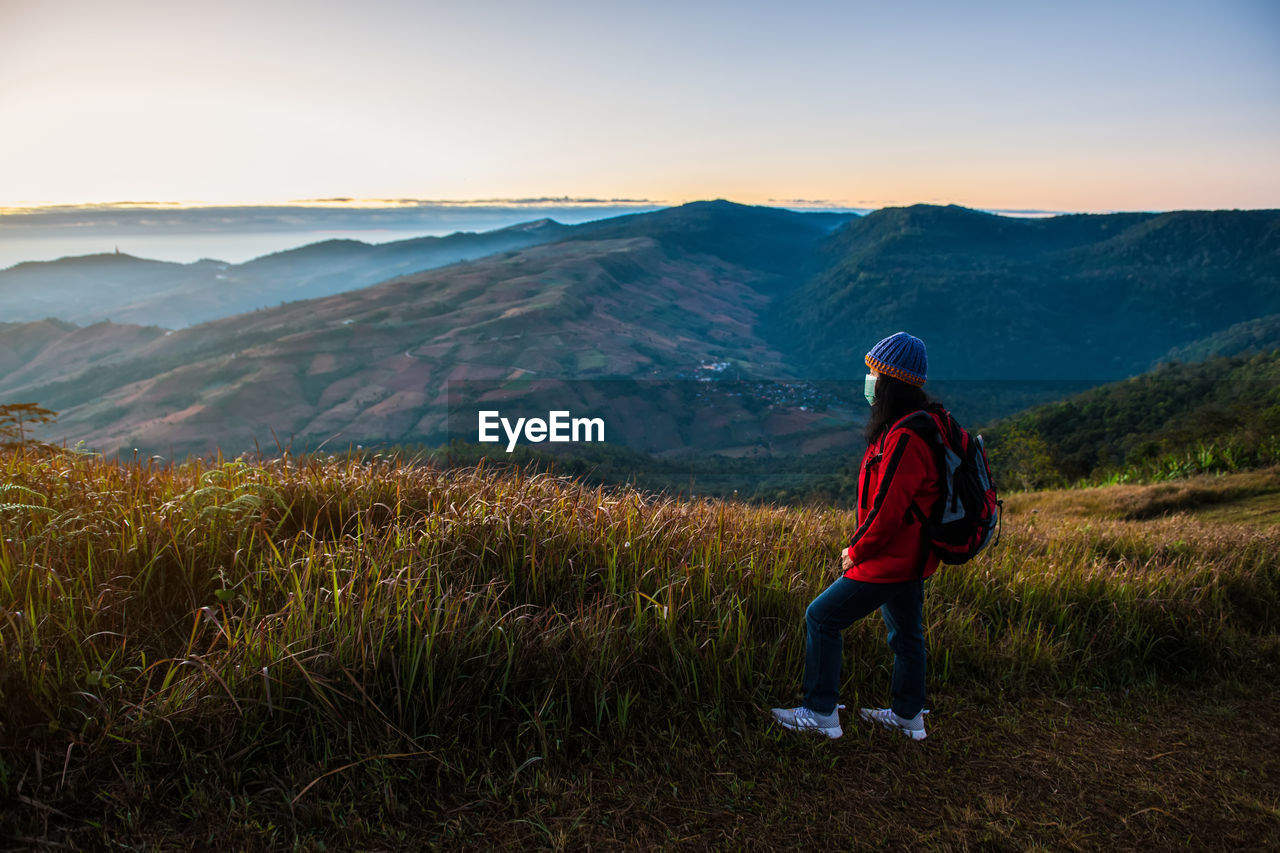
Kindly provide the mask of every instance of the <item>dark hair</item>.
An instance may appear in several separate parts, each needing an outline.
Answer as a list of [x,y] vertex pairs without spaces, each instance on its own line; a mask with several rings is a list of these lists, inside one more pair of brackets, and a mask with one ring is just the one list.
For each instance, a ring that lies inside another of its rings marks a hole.
[[875,441],[881,431],[903,416],[937,402],[920,387],[907,383],[881,372],[876,380],[875,402],[871,409],[871,413],[864,430],[864,436],[869,445]]

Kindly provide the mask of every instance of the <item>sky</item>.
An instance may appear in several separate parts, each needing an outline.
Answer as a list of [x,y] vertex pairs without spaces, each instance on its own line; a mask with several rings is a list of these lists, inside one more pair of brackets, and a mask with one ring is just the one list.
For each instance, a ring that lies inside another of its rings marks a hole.
[[457,200],[553,197],[637,200],[665,204],[712,198],[785,206],[826,205],[866,208],[930,201],[1004,210],[1147,210],[1280,207],[1280,4],[1274,0],[1014,2],[659,0],[626,3],[606,1],[270,0],[0,0],[0,206],[156,201],[216,204],[260,204],[322,198]]

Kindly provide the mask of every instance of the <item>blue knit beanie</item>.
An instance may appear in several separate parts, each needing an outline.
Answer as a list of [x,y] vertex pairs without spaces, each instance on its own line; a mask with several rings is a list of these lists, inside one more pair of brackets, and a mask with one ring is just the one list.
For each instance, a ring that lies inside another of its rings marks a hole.
[[918,387],[926,383],[927,361],[925,345],[921,340],[905,332],[898,332],[879,341],[864,358],[868,368]]

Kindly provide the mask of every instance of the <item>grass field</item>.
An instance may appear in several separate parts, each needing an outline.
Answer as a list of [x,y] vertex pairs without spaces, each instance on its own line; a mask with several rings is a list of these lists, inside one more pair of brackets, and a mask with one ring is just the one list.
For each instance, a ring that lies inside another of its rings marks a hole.
[[[916,744],[847,719],[842,740],[808,739],[771,727],[767,708],[798,700],[804,606],[835,574],[836,550],[854,526],[850,513],[673,500],[482,468],[453,471],[337,460],[122,465],[65,453],[0,455],[0,792],[0,835],[12,847],[177,849],[665,846],[992,849],[1259,848],[1280,846],[1280,631],[1280,468],[1164,484],[1008,495],[1002,542],[967,567],[946,569],[927,584],[925,623],[931,653],[929,739]],[[876,616],[846,633],[846,704],[885,704],[890,660]]]

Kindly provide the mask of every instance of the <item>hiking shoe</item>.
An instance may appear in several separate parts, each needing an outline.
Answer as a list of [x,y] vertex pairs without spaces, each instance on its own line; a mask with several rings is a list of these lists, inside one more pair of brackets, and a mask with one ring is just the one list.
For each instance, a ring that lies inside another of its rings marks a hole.
[[793,708],[775,708],[771,709],[772,716],[777,723],[790,730],[820,733],[831,739],[839,738],[843,734],[838,717],[839,707],[828,715],[820,715],[804,706]]
[[911,719],[900,717],[890,708],[875,709],[867,708],[861,708],[858,715],[865,720],[879,723],[888,728],[899,731],[916,741],[924,739],[926,735],[923,719],[924,710]]

